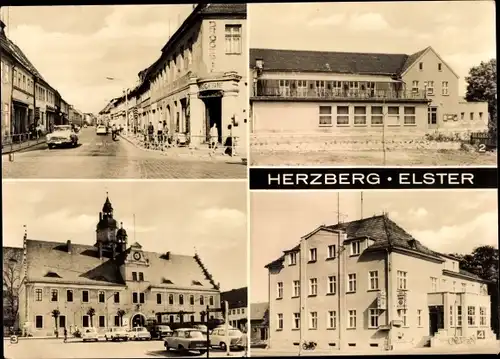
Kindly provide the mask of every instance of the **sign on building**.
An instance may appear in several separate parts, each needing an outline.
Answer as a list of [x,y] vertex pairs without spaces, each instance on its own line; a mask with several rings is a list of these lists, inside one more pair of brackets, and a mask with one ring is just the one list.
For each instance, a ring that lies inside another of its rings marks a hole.
[[407,302],[407,298],[406,291],[399,290],[397,296],[397,309],[406,309]]
[[384,291],[380,291],[377,295],[377,308],[381,310],[385,310],[387,307],[387,303],[386,292]]

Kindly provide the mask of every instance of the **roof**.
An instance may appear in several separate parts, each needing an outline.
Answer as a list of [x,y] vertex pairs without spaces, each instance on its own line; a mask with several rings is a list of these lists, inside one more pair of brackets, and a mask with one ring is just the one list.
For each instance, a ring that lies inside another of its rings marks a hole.
[[[43,241],[29,239],[27,243],[28,280],[32,282],[42,282],[69,283],[85,285],[125,285],[124,279],[120,273],[120,266],[124,264],[125,260],[130,253],[131,247],[114,259],[109,258],[99,259],[97,247],[89,245],[71,243],[71,253],[68,253],[67,243]],[[168,259],[161,253],[143,251],[144,257],[150,262],[143,268],[145,280],[149,282],[152,287],[179,287],[197,289],[214,289],[213,285],[205,275],[194,257],[185,255],[169,254]],[[169,280],[172,284],[165,284],[164,280]],[[53,273],[47,277],[48,272]]]
[[250,306],[250,320],[265,320],[265,318],[269,309],[269,303],[265,302],[261,302],[263,303],[252,303]]
[[247,307],[248,305],[248,292],[247,287],[242,287],[244,288],[234,289],[226,292],[222,292],[221,295],[221,301],[227,301],[229,305],[229,308],[236,308]]
[[11,40],[4,36],[0,36],[0,42],[1,48],[12,56],[20,63],[29,71],[35,76],[40,79],[45,81],[42,76],[35,67],[29,60],[22,50]]
[[257,59],[263,60],[265,70],[278,71],[330,72],[335,73],[400,76],[413,62],[415,62],[426,49],[411,55],[403,54],[373,53],[337,52],[270,49],[255,48],[250,50],[250,67],[254,67]]
[[[441,259],[441,255],[425,246],[413,237],[401,227],[391,220],[385,214],[348,222],[340,223],[333,225],[323,227],[325,230],[334,231],[338,230],[345,231],[347,235],[347,239],[362,238],[368,237],[375,242],[369,247],[370,251],[389,247],[406,249],[439,259]],[[278,259],[268,264],[266,267],[271,267],[279,264],[284,260],[284,255]],[[295,246],[293,250],[297,250],[299,247]]]

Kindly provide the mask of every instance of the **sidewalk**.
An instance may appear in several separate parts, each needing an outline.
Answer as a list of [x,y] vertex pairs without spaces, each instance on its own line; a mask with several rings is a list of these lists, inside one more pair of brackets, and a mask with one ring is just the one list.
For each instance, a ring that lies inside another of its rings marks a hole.
[[2,141],[2,155],[4,155],[16,152],[30,148],[34,146],[40,145],[46,143],[46,139],[45,136],[35,140],[30,140],[19,143],[3,143]]
[[222,148],[216,153],[211,155],[211,151],[207,148],[207,150],[190,148],[188,146],[184,147],[178,147],[174,146],[166,149],[163,151],[159,149],[149,149],[142,146],[140,140],[132,135],[120,134],[120,138],[124,139],[136,147],[144,151],[155,152],[171,158],[180,158],[190,160],[196,160],[226,162],[243,163],[244,161],[242,157],[236,155],[232,157],[224,154]]

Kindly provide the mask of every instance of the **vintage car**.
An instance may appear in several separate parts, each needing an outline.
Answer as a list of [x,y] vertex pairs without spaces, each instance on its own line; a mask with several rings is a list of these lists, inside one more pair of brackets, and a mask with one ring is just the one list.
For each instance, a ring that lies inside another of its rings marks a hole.
[[217,327],[211,332],[209,336],[210,340],[210,347],[218,347],[223,350],[227,350],[228,343],[230,349],[236,349],[241,350],[245,348],[246,344],[246,335],[238,329],[231,327],[227,328],[227,337],[226,334],[226,328],[222,327]]
[[146,328],[142,327],[135,327],[130,330],[128,334],[129,334],[129,338],[132,340],[151,340],[152,338],[151,334]]
[[46,135],[46,141],[49,149],[59,146],[71,146],[75,147],[78,143],[78,137],[70,125],[57,125],[52,132]]
[[171,336],[173,332],[169,326],[165,325],[157,324],[152,327],[150,331],[151,333],[152,338],[157,339],[162,339],[168,336]]
[[182,354],[188,352],[197,352],[202,355],[207,352],[208,343],[206,337],[200,330],[191,328],[182,328],[174,331],[172,335],[164,338],[164,346],[166,351],[172,350],[176,350]]
[[199,330],[205,335],[206,335],[208,331],[208,329],[206,325],[201,324],[197,324],[192,327]]
[[98,341],[99,336],[97,331],[96,328],[91,327],[89,328],[84,328],[81,335],[84,342],[91,341]]
[[127,328],[117,327],[112,327],[107,330],[104,336],[106,340],[107,341],[111,340],[112,341],[118,341],[122,340],[123,341],[127,341],[129,338],[129,334],[126,329]]
[[106,135],[108,134],[108,130],[106,126],[104,125],[101,125],[97,126],[96,130],[96,134],[99,135]]

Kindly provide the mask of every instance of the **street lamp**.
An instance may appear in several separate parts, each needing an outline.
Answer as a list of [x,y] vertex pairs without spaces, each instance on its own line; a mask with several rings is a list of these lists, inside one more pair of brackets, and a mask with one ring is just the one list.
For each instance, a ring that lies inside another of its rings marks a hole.
[[[125,134],[128,134],[128,123],[129,119],[128,112],[128,98],[129,90],[127,87],[126,89],[122,91],[125,93],[125,100],[126,104],[125,113]],[[106,77],[106,80],[112,81],[116,81],[123,82],[122,80],[117,79],[113,77]]]

